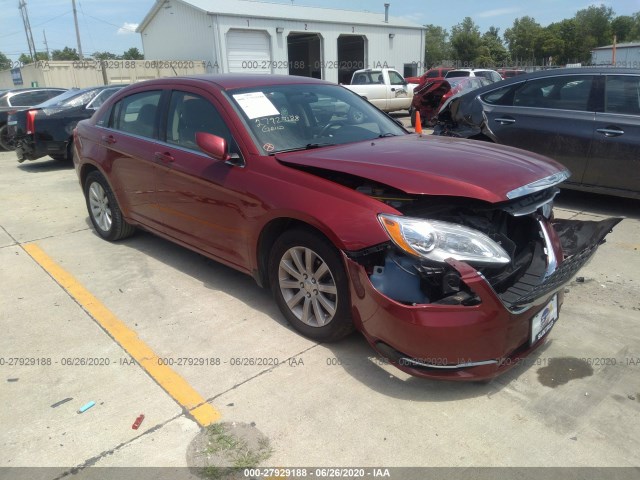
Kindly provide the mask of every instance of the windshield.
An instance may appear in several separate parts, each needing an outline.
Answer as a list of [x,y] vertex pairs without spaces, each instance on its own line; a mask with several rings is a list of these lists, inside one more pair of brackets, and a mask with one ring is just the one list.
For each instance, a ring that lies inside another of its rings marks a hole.
[[38,105],[38,107],[43,108],[70,107],[69,108],[83,105],[89,102],[100,90],[93,88],[91,89],[73,89],[44,102]]
[[446,78],[461,77],[468,77],[472,74],[468,71],[455,70],[447,72],[446,77]]
[[404,135],[406,131],[385,114],[378,110],[365,100],[345,88],[335,85],[301,84],[258,87],[233,91],[231,97],[242,113],[254,137],[264,152],[270,154],[284,151],[299,150],[367,140],[387,136]]

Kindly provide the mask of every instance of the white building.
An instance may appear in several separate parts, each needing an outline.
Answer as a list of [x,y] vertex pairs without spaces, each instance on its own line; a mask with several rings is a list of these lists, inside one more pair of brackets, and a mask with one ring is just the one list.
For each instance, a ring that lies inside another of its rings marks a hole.
[[408,77],[423,72],[424,42],[424,27],[406,20],[389,16],[389,4],[380,4],[381,13],[340,10],[247,0],[158,0],[136,30],[141,33],[145,58],[149,60],[204,60],[210,73],[261,73],[288,74],[314,77],[348,84],[352,72],[360,68],[393,67]]
[[614,63],[613,45],[611,45],[595,48],[592,52],[592,64],[597,65],[610,65],[625,68],[640,68],[640,42],[635,42],[631,43],[625,43],[617,44],[615,48],[615,61]]

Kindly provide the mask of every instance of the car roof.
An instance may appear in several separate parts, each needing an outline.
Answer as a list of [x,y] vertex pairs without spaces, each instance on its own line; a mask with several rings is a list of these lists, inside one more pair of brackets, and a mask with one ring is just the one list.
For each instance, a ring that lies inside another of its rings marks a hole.
[[601,67],[579,67],[575,68],[555,68],[522,74],[497,82],[491,84],[469,92],[463,96],[471,95],[476,96],[511,85],[524,82],[533,79],[556,76],[575,75],[596,75],[607,74],[618,75],[622,74],[633,75],[640,75],[640,69]]
[[194,85],[203,84],[214,85],[224,90],[279,85],[314,84],[334,85],[334,83],[323,80],[307,77],[288,75],[254,74],[219,74],[215,75],[204,75],[182,76],[149,80],[133,84],[132,87],[143,85],[165,85],[173,83],[185,83]]
[[10,94],[26,92],[41,91],[45,91],[56,90],[65,91],[69,90],[67,88],[57,87],[31,87],[29,88],[23,88],[11,89],[7,91],[4,91],[3,94]]
[[475,68],[456,68],[449,71],[462,71],[469,72],[488,71],[496,71],[491,69]]

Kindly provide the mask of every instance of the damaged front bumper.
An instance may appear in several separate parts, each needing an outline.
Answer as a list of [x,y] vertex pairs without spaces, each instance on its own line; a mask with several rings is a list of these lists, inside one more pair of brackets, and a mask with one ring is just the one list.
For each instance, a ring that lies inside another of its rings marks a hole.
[[591,258],[604,238],[621,219],[614,218],[598,222],[588,222],[569,220],[540,220],[541,248],[537,255],[543,255],[545,260],[526,270],[512,285],[498,293],[483,274],[467,263],[450,259],[445,263],[459,274],[461,286],[474,294],[476,301],[463,304],[445,304],[441,302],[408,304],[405,299],[399,301],[381,292],[372,281],[372,275],[362,264],[345,254],[345,260],[350,279],[354,322],[374,348],[398,368],[413,375],[430,378],[457,380],[484,380],[494,377],[523,362],[527,356],[545,342],[564,299],[563,287]]

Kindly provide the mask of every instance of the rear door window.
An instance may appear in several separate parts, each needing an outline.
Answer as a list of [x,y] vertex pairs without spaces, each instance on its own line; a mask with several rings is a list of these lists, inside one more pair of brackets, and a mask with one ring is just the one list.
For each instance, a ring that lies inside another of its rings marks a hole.
[[605,113],[610,113],[636,115],[640,115],[640,76],[626,75],[610,75],[606,77],[605,104]]
[[553,77],[547,77],[528,81],[515,91],[513,105],[519,106],[584,111],[594,110],[590,102],[593,80],[593,75],[562,75]]
[[524,84],[521,83],[519,84],[511,85],[494,90],[482,95],[482,100],[488,104],[508,106],[512,105],[514,95],[514,91],[518,88]]
[[153,138],[157,137],[157,132],[158,114],[161,95],[161,91],[157,90],[138,93],[125,97],[116,105],[113,117],[113,128],[120,131],[149,138]]

